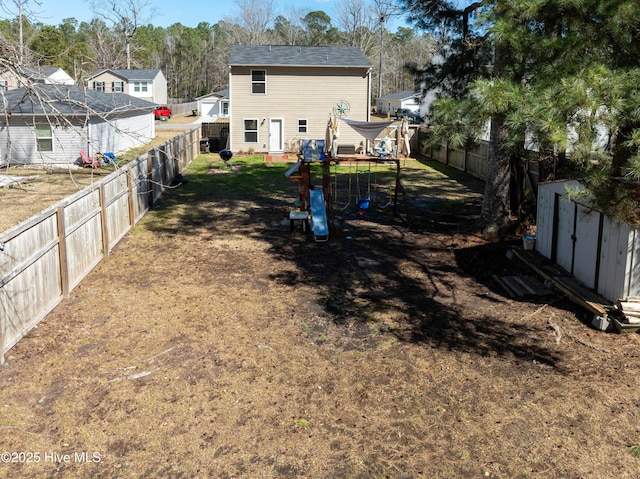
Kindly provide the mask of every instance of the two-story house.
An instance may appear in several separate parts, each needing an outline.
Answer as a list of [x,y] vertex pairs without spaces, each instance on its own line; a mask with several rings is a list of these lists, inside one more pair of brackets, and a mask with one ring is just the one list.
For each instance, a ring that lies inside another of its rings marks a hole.
[[[270,46],[234,45],[231,51],[229,63],[230,133],[230,149],[234,151],[276,153],[297,151],[301,139],[325,139],[328,120],[332,113],[339,117],[363,121],[370,121],[371,63],[358,47],[317,46]],[[340,130],[339,144],[358,145],[364,139],[351,128],[345,127]]]
[[167,104],[167,82],[165,77],[161,70],[155,69],[144,69],[140,70],[126,69],[103,69],[96,72],[87,79],[87,87],[92,90],[108,93],[123,93],[158,104]]

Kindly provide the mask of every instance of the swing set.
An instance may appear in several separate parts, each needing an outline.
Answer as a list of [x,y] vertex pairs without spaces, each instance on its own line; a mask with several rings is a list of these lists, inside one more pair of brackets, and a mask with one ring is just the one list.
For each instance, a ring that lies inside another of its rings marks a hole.
[[[397,208],[398,204],[398,196],[404,194],[400,178],[400,167],[399,160],[392,158],[354,158],[346,159],[348,166],[348,173],[338,173],[338,163],[334,164],[333,179],[333,203],[335,208],[341,211],[347,211],[353,203],[359,216],[363,216],[372,205],[379,209],[385,209],[394,204],[394,213],[398,214]],[[382,164],[389,165],[389,171],[393,171],[392,161],[396,164],[395,174],[389,175],[389,182],[387,187],[381,187],[381,183],[379,165]],[[344,193],[340,193],[341,189],[339,179],[340,175],[348,175],[346,181],[346,199]],[[386,189],[385,198],[381,199],[383,189]],[[361,163],[366,163],[366,167],[362,167]]]
[[[349,208],[353,199],[358,216],[364,216],[373,203],[377,208],[383,209],[393,205],[393,212],[407,223],[406,210],[404,216],[398,212],[398,199],[401,194],[406,208],[406,199],[400,176],[400,161],[394,149],[391,153],[377,156],[367,155],[333,158],[326,154],[324,140],[302,140],[301,151],[297,162],[285,172],[285,176],[298,183],[299,198],[296,202],[300,210],[289,213],[290,226],[293,231],[295,221],[302,221],[304,231],[308,223],[317,242],[327,241],[329,237],[329,218],[334,208],[344,211]],[[379,164],[389,165],[391,172],[395,163],[395,173],[390,175],[388,190],[388,200],[383,204],[377,203],[380,187],[378,182]],[[338,165],[344,162],[349,165],[348,185],[346,203],[339,206]],[[313,186],[311,182],[311,170],[310,165],[313,161],[321,163],[321,184]],[[380,125],[369,122],[355,122],[359,128],[380,130]],[[334,163],[333,185],[331,179],[331,162]],[[359,168],[363,163],[367,163],[367,168]],[[374,166],[372,181],[372,164]],[[373,135],[367,134],[366,139]],[[349,122],[352,127],[354,122]]]

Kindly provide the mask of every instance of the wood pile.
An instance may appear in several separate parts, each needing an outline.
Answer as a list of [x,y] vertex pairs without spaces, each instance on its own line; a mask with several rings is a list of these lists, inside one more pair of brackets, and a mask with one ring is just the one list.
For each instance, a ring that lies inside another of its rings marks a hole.
[[620,312],[629,324],[636,324],[640,325],[640,297],[629,297],[626,301],[618,300],[615,305],[616,310]]

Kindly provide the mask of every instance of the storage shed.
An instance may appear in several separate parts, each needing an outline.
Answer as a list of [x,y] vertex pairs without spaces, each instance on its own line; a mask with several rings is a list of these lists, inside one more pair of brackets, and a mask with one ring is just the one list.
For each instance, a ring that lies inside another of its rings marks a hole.
[[585,202],[568,198],[567,190],[583,188],[578,181],[559,181],[539,184],[537,212],[536,250],[559,265],[585,286],[593,290],[606,299],[612,302],[632,296],[640,296],[640,231],[628,224],[609,217]]

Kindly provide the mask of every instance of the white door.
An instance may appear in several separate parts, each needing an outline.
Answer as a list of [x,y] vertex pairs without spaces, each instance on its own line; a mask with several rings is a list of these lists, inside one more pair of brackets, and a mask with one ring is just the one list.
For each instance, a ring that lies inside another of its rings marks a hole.
[[598,246],[600,222],[600,213],[578,204],[575,221],[575,239],[573,269],[572,273],[574,277],[580,281],[589,288],[594,288],[596,283],[596,269],[599,261],[598,252]]
[[275,119],[270,119],[269,130],[269,152],[283,152],[283,119]]
[[555,259],[556,263],[566,270],[567,272],[572,273],[573,266],[575,233],[574,229],[575,221],[575,204],[569,200],[563,199],[561,195],[556,195],[556,205],[557,209],[556,216],[555,232],[557,244],[556,255]]

